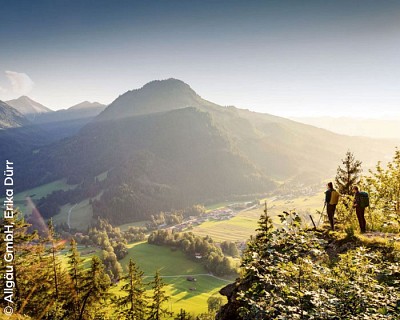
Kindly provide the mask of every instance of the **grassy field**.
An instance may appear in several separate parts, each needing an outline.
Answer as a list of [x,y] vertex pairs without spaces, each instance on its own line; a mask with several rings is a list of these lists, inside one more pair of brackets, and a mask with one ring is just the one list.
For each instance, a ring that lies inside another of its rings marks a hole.
[[[47,184],[24,191],[14,195],[14,203],[16,208],[18,207],[24,215],[26,214],[30,214],[33,206],[26,202],[26,198],[30,198],[34,201],[46,196],[54,191],[59,190],[67,190],[72,189],[76,187],[76,185],[68,185],[65,179],[61,179],[63,180],[58,180]],[[4,198],[1,198],[0,201],[2,202]]]
[[61,212],[53,217],[53,221],[55,225],[59,225],[59,224],[68,222],[68,215],[69,211],[71,212],[69,221],[70,227],[81,231],[85,231],[87,227],[91,223],[93,214],[92,206],[89,203],[89,199],[85,199],[77,204],[72,205],[68,204],[61,207]]
[[[78,249],[80,253],[83,264],[84,269],[88,269],[89,268],[91,264],[91,260],[94,254],[100,257],[101,257],[101,250],[98,248],[89,246],[89,247],[82,246],[78,246]],[[60,253],[61,261],[62,265],[66,268],[68,268],[68,257],[67,257],[70,253],[69,251],[70,247],[69,243],[65,243],[65,247]]]
[[146,221],[141,221],[137,222],[129,223],[117,226],[119,227],[121,231],[127,231],[131,226],[134,227],[142,227],[146,225],[146,223],[148,223],[151,221],[149,220],[144,220]]
[[[169,306],[173,312],[178,312],[182,308],[189,312],[198,314],[207,311],[207,299],[212,295],[218,292],[219,289],[231,281],[225,281],[206,275],[208,273],[201,264],[189,259],[180,251],[174,251],[169,248],[160,246],[153,245],[143,242],[129,245],[128,255],[120,261],[125,271],[131,257],[136,262],[144,273],[146,282],[151,281],[157,269],[158,269],[165,282],[168,284],[167,291],[170,297]],[[191,282],[186,280],[187,275],[196,275],[197,282]],[[112,290],[117,293],[120,287],[117,287]],[[189,289],[197,288],[193,291]]]
[[[53,219],[54,224],[57,225],[63,223],[68,223],[68,216],[70,211],[69,223],[70,227],[77,230],[81,231],[85,231],[92,221],[93,214],[93,210],[91,205],[89,202],[91,198],[88,198],[76,204],[67,204],[61,207],[60,213],[54,216]],[[100,194],[92,199],[97,199],[101,196],[101,192]]]
[[223,208],[229,204],[233,202],[221,202],[219,203],[213,204],[205,207],[206,211],[206,212],[210,212],[210,211],[218,209]]
[[[216,241],[230,240],[231,241],[246,241],[250,236],[255,234],[255,231],[258,226],[257,223],[264,209],[264,204],[259,207],[251,210],[241,212],[236,216],[230,220],[218,221],[209,221],[195,227],[192,232],[198,235],[203,236],[209,235]],[[318,220],[319,216],[316,212],[317,210],[321,210],[323,205],[323,195],[317,194],[312,196],[289,199],[268,199],[267,202],[268,212],[271,216],[274,223],[279,223],[278,213],[280,214],[284,211],[294,210],[306,218],[303,220],[308,224],[312,224],[308,216],[310,214]]]
[[[222,287],[233,281],[233,279],[226,280],[215,278],[207,274],[207,272],[201,264],[195,261],[190,260],[181,251],[174,251],[169,248],[148,244],[147,241],[128,245],[128,255],[120,261],[125,273],[130,259],[133,259],[144,273],[145,278],[143,282],[147,283],[152,280],[157,269],[158,269],[166,285],[166,292],[171,297],[167,305],[169,309],[177,314],[182,308],[191,313],[196,314],[207,312],[207,299],[212,295],[217,294]],[[101,250],[94,247],[89,247],[79,246],[78,248],[84,261],[84,267],[89,269],[91,258],[94,254],[100,256]],[[63,266],[67,267],[69,244],[67,243],[61,257]],[[113,294],[120,295],[121,282],[110,290]],[[197,280],[196,282],[192,282],[185,280],[188,275],[194,275]],[[147,290],[147,295],[151,295],[151,291]]]

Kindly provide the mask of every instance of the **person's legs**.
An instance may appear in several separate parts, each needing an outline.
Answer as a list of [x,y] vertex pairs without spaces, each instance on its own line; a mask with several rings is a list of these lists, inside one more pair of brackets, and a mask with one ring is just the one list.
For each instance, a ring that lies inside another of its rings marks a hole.
[[364,216],[365,208],[357,207],[356,208],[356,212],[360,228],[360,230],[362,233],[366,232],[366,221]]
[[365,212],[365,208],[361,208],[360,213],[361,213],[361,217],[362,225],[361,232],[364,233],[366,232],[366,227]]
[[327,207],[327,211],[328,217],[330,224],[332,230],[334,230],[334,216],[336,205],[332,205],[328,204]]

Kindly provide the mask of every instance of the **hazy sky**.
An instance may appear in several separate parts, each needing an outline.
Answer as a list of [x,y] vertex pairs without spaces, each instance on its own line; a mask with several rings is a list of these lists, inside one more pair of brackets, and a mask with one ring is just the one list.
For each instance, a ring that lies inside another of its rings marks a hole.
[[353,1],[324,0],[318,1],[199,1],[167,0],[154,1],[50,0],[8,1],[0,0],[0,100],[8,100],[24,94],[53,109],[65,108],[85,100],[109,103],[126,91],[143,86],[148,81],[173,77],[186,81],[201,97],[222,105],[231,105],[284,116],[317,116],[322,115],[375,117],[386,115],[400,116],[400,1],[365,0]]

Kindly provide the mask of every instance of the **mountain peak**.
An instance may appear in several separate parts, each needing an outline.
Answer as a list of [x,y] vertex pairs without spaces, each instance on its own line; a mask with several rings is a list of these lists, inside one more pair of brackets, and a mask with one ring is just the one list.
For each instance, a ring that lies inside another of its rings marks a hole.
[[90,108],[98,107],[102,107],[106,106],[98,102],[83,101],[83,102],[77,104],[67,109],[70,110],[83,109]]
[[22,96],[17,99],[6,101],[6,103],[14,108],[24,115],[32,115],[40,113],[52,112],[52,110],[26,96]]
[[200,97],[190,86],[181,80],[171,78],[164,80],[157,80],[149,82],[139,89],[129,91],[119,97],[100,114],[98,118],[102,120],[111,119],[162,112],[189,107],[201,107],[207,102]]
[[168,78],[170,79],[160,80],[154,80],[150,82],[149,82],[142,87],[142,89],[149,89],[153,90],[166,89],[172,90],[170,89],[180,89],[192,91],[194,93],[190,86],[181,80],[173,78]]

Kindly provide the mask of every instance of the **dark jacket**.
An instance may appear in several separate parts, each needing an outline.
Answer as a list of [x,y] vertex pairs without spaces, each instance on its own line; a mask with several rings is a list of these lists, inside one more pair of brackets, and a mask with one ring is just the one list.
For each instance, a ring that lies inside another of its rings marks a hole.
[[353,205],[355,207],[360,207],[361,201],[361,196],[359,191],[357,191],[354,196]]
[[329,190],[325,191],[325,203],[328,204],[330,203],[331,198],[331,194],[333,190],[331,189],[327,189]]

